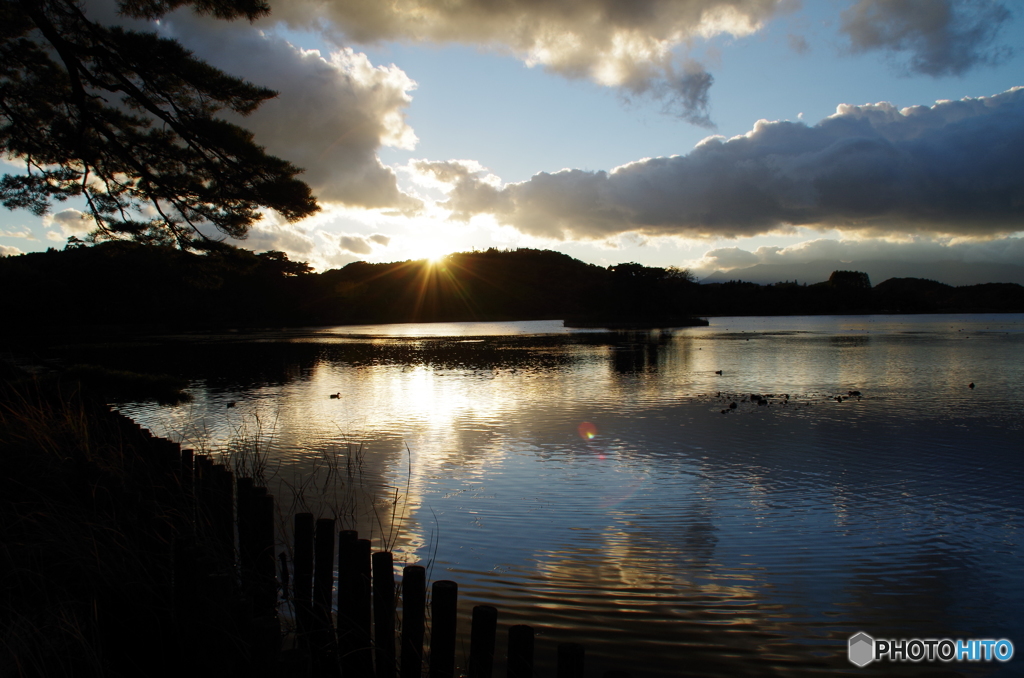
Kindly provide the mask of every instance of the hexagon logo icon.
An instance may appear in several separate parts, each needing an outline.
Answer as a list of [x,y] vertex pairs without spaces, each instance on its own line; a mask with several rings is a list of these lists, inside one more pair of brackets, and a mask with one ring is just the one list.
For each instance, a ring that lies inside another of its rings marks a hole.
[[874,646],[874,638],[863,632],[858,633],[850,637],[848,643],[848,657],[850,662],[859,667],[864,667],[873,660]]

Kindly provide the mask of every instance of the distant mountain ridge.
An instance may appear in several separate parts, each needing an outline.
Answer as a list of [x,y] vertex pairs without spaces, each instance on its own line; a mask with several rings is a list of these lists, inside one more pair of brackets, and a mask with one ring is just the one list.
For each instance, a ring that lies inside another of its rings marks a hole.
[[874,286],[891,278],[916,278],[932,280],[954,286],[960,286],[990,283],[1015,283],[1024,285],[1024,267],[1012,264],[950,261],[944,262],[911,262],[880,260],[869,260],[846,262],[835,260],[819,260],[812,262],[793,264],[760,264],[745,268],[726,271],[717,271],[701,279],[700,283],[716,283],[740,280],[760,284],[772,284],[785,281],[812,284],[827,280],[834,270],[852,270],[866,272]]

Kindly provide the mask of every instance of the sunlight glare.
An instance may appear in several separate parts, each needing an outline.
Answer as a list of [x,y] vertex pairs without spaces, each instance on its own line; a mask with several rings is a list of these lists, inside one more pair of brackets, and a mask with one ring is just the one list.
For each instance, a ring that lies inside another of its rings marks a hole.
[[432,265],[437,265],[441,263],[446,259],[450,252],[445,251],[426,255],[427,261]]

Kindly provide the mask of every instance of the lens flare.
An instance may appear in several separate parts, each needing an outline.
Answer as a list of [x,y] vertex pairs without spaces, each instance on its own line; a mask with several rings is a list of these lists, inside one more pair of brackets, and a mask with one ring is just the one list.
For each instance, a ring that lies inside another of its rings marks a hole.
[[591,440],[595,438],[597,434],[597,427],[592,423],[588,422],[584,422],[578,425],[578,432],[581,438],[585,440]]

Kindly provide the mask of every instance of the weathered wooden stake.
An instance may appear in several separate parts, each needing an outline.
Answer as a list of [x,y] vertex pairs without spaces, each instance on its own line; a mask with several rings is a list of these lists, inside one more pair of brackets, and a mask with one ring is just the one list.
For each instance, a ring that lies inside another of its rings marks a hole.
[[239,561],[244,582],[248,584],[252,577],[254,567],[255,551],[253,528],[253,499],[254,479],[240,476],[236,481],[236,500]]
[[353,530],[342,530],[338,536],[338,594],[337,617],[337,634],[343,675],[348,676],[356,675],[355,658],[355,622],[354,618],[355,602],[356,554],[357,532]]
[[265,488],[255,488],[253,500],[253,522],[255,553],[255,573],[257,580],[257,593],[254,597],[254,611],[257,616],[276,616],[277,590],[274,526],[275,513],[273,496],[266,493]]
[[299,513],[294,516],[293,547],[293,585],[292,590],[298,626],[300,634],[306,634],[312,629],[312,598],[314,555],[314,517],[312,513]]
[[313,600],[317,614],[318,620],[333,630],[331,617],[334,568],[334,531],[335,521],[329,517],[316,520],[315,531],[315,554]]
[[431,632],[429,674],[430,678],[453,678],[455,665],[456,624],[457,620],[457,583],[449,580],[441,580],[433,583],[431,601]]
[[402,589],[402,630],[400,678],[420,678],[422,674],[423,642],[424,634],[426,592],[425,567],[418,565],[408,565],[403,568]]
[[212,465],[212,470],[210,501],[210,511],[212,535],[221,559],[221,565],[231,567],[234,561],[234,511],[233,474],[223,465]]
[[508,639],[507,664],[507,678],[533,678],[534,658],[534,631],[532,627],[525,625],[514,625],[509,628]]
[[186,509],[188,512],[188,522],[193,524],[195,515],[194,494],[194,450],[190,449],[183,449],[181,456],[181,483]]
[[334,519],[324,518],[316,520],[314,550],[315,554],[313,588],[313,627],[310,637],[310,647],[312,655],[314,675],[323,678],[332,678],[338,675],[339,661],[332,617],[332,603],[334,560]]
[[371,635],[371,546],[369,540],[359,539],[355,531],[347,530],[339,533],[339,579],[338,634],[343,674],[347,676],[373,676],[373,659]]
[[373,609],[374,619],[374,640],[376,659],[376,678],[394,678],[396,674],[395,649],[395,589],[392,552],[383,551],[372,554]]
[[493,658],[495,650],[495,641],[497,621],[497,608],[487,605],[478,605],[473,608],[468,678],[491,678],[493,670]]

